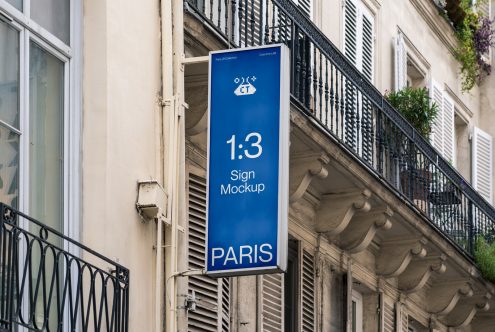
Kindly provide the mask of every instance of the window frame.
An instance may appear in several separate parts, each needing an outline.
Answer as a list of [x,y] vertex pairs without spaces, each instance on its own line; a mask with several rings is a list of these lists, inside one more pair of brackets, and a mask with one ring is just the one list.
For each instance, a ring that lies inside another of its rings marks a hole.
[[[18,209],[28,214],[29,200],[29,78],[30,45],[31,41],[63,63],[63,97],[63,174],[61,178],[63,191],[63,200],[61,208],[61,214],[63,219],[64,235],[76,240],[80,238],[81,198],[81,172],[80,157],[82,128],[81,124],[82,114],[82,0],[75,0],[70,2],[69,45],[64,43],[30,17],[30,0],[24,0],[22,12],[5,0],[0,0],[0,12],[4,18],[2,21],[19,32],[19,129],[14,131],[19,134],[19,160]],[[65,243],[65,250],[75,250]]]
[[[363,332],[363,295],[354,289],[353,288],[351,295],[351,331],[352,329],[355,324],[356,328],[354,332]],[[356,307],[356,313],[354,316],[354,308],[353,304],[355,303]]]
[[[408,67],[409,62],[414,66],[416,70],[422,77],[422,82],[421,86],[430,88],[431,83],[430,67],[431,67],[429,63],[426,59],[421,53],[414,45],[405,33],[398,27],[397,33],[395,37],[394,54],[394,66],[398,65],[397,52],[397,47],[402,47],[404,52],[405,68],[403,68],[405,77],[404,87],[408,85],[409,72]],[[398,68],[394,68],[394,81],[397,79],[397,72]],[[402,45],[397,45],[396,42],[398,38],[402,39]],[[396,81],[392,83],[394,91],[397,91]]]

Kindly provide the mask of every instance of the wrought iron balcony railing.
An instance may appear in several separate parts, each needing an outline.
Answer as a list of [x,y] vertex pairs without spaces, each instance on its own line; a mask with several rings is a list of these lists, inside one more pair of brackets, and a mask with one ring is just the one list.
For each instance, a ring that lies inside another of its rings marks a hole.
[[128,331],[129,286],[129,270],[39,222],[0,202],[0,331],[16,331],[24,329],[31,331],[104,331],[124,332]]
[[283,42],[288,45],[291,53],[291,87],[292,103],[297,106],[324,131],[381,181],[416,207],[418,212],[426,216],[434,227],[442,233],[469,258],[473,258],[476,238],[481,237],[491,243],[495,234],[495,209],[484,199],[471,186],[386,100],[367,78],[353,65],[291,0],[185,0],[185,8],[214,30],[216,35],[232,46],[240,47]]

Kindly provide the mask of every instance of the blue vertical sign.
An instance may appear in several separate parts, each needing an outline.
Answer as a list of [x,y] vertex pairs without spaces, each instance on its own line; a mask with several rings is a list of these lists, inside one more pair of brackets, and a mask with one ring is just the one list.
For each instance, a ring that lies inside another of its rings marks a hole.
[[289,54],[285,45],[271,45],[269,46],[214,52],[210,53],[209,84],[208,168],[207,239],[206,270],[209,275],[225,276],[244,275],[286,270],[287,248],[289,130]]

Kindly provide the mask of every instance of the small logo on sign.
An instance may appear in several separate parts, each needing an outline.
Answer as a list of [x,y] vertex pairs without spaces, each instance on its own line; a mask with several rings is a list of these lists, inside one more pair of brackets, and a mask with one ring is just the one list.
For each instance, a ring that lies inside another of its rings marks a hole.
[[255,80],[258,79],[254,76],[250,77],[246,77],[240,77],[242,78],[237,77],[233,80],[235,84],[239,84],[235,90],[234,89],[234,94],[237,96],[251,95],[255,93],[256,92],[256,88],[255,87],[251,82],[257,81]]

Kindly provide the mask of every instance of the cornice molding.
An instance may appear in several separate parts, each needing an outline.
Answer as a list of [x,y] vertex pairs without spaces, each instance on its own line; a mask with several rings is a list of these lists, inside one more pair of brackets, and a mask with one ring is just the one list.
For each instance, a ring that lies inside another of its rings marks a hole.
[[439,14],[437,8],[431,0],[409,0],[423,18],[430,28],[441,41],[449,50],[453,54],[456,47],[457,47],[458,43],[457,39],[454,33],[453,29]]

